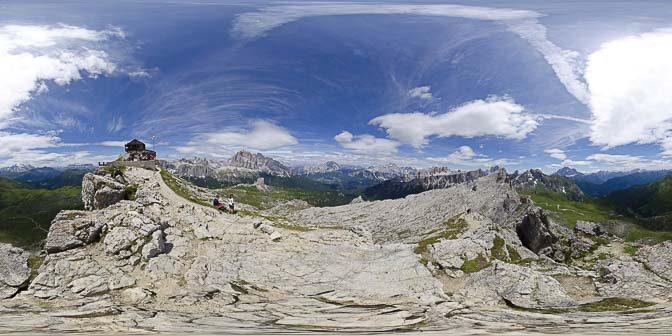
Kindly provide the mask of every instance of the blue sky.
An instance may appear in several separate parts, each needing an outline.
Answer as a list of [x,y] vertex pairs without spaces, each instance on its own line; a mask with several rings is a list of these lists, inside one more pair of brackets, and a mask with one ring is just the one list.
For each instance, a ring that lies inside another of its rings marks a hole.
[[317,163],[329,160],[360,165],[391,163],[421,167],[446,166],[463,169],[502,165],[510,169],[541,168],[550,172],[566,164],[582,171],[671,168],[672,148],[672,61],[672,5],[664,1],[591,1],[586,3],[559,1],[457,1],[449,3],[413,2],[270,2],[176,1],[118,1],[98,2],[4,1],[0,6],[0,154],[0,166],[20,163],[47,165],[104,161],[116,157],[125,139],[138,138],[155,143],[162,158],[202,156],[226,158],[239,149],[259,151],[292,164]]

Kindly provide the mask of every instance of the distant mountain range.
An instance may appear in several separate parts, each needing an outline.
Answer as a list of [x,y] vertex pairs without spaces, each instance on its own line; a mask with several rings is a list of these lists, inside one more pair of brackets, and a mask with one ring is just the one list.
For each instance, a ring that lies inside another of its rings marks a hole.
[[544,174],[540,169],[531,169],[521,173],[515,172],[509,176],[512,184],[518,188],[530,190],[542,188],[563,194],[570,200],[575,201],[579,201],[583,200],[585,196],[582,190],[571,178],[560,175],[550,175]]
[[649,184],[633,186],[627,189],[617,191],[610,193],[608,197],[631,214],[638,216],[647,218],[661,216],[668,216],[672,217],[672,176],[667,176],[657,181]]
[[585,194],[598,197],[607,195],[614,191],[627,189],[633,186],[648,184],[660,180],[672,172],[669,170],[651,170],[653,171],[642,170],[622,171],[618,172],[600,171],[594,173],[584,174],[572,168],[564,167],[552,175],[565,177],[575,182]]
[[365,188],[390,179],[417,174],[418,170],[408,167],[399,167],[393,164],[366,168],[347,166],[343,166],[333,161],[318,165],[310,165],[294,167],[289,167],[278,161],[258,153],[254,154],[246,151],[241,151],[234,154],[229,160],[219,161],[201,158],[181,159],[170,162],[164,162],[163,166],[174,174],[187,179],[201,186],[222,187],[243,183],[253,183],[257,178],[262,177],[266,180],[265,183],[272,186],[298,187],[314,189],[326,189],[352,190]]
[[19,164],[8,167],[0,168],[0,177],[6,178],[15,181],[19,182],[26,186],[34,188],[40,188],[53,189],[65,186],[80,186],[83,175],[96,169],[93,165],[73,165],[62,167],[34,167],[30,165]]

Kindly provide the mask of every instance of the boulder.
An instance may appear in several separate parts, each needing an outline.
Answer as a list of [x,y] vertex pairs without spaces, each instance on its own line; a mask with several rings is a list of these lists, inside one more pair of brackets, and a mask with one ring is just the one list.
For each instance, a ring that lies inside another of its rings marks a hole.
[[129,304],[135,304],[148,303],[153,299],[154,293],[149,290],[143,288],[136,287],[132,288],[129,288],[122,291],[121,296],[122,301]]
[[82,183],[82,190],[81,194],[85,210],[103,209],[126,198],[126,186],[109,177],[101,176],[90,173],[87,173],[84,177]]
[[0,300],[14,296],[27,282],[31,273],[27,263],[29,255],[26,251],[8,244],[4,244],[0,243]]
[[516,231],[523,245],[535,253],[539,254],[540,252],[544,253],[551,252],[546,250],[550,249],[554,243],[558,241],[558,238],[550,231],[550,223],[547,217],[540,208],[527,213],[516,227]]
[[61,252],[87,244],[91,243],[98,239],[102,230],[105,225],[104,221],[98,219],[90,213],[81,211],[61,211],[53,220],[48,233],[45,243],[45,249],[50,253]]
[[106,236],[104,242],[105,247],[105,251],[109,254],[117,254],[121,251],[130,248],[133,244],[140,236],[132,230],[128,228],[124,227],[114,227]]
[[270,234],[270,239],[273,241],[280,241],[283,237],[283,235],[277,231],[275,231]]
[[494,235],[488,241],[473,239],[461,239],[443,240],[440,242],[429,246],[430,255],[432,259],[444,269],[460,269],[466,260],[474,259],[480,256],[485,256],[489,255],[489,250],[492,246]]
[[459,293],[466,300],[478,304],[492,305],[501,304],[502,300],[511,305],[518,307],[534,309],[559,308],[571,307],[576,305],[575,301],[571,299],[557,280],[526,267],[506,263],[495,260],[491,266],[472,275]]
[[166,251],[166,244],[164,233],[161,231],[156,231],[151,235],[151,239],[146,243],[142,249],[141,256],[142,254],[143,259],[148,260]]
[[605,232],[601,226],[597,223],[580,220],[576,222],[575,229],[574,227],[575,232],[578,232],[590,235],[597,236],[604,234]]

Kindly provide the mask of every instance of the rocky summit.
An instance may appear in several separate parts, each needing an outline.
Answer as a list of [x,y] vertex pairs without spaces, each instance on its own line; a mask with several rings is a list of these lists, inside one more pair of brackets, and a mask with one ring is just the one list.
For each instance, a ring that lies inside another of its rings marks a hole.
[[84,176],[83,195],[87,211],[62,211],[54,220],[39,257],[9,245],[0,245],[0,333],[64,333],[70,331],[101,333],[205,333],[354,332],[399,331],[443,334],[532,333],[543,332],[584,334],[597,332],[638,333],[669,330],[672,326],[672,243],[663,243],[624,253],[624,242],[595,228],[596,224],[582,223],[576,231],[558,225],[529,199],[518,194],[504,170],[456,182],[446,189],[436,189],[398,199],[368,202],[361,199],[345,206],[323,208],[280,205],[264,211],[247,206],[238,214],[222,213],[185,194],[185,188],[174,192],[176,176],[167,184],[158,171],[127,167],[122,178],[112,179],[102,171]]

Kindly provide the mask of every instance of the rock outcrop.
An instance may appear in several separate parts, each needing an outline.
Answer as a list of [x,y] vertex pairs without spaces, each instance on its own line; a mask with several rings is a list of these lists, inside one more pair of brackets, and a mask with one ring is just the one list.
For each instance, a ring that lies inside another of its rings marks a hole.
[[45,242],[45,250],[50,253],[60,252],[94,242],[99,237],[106,222],[97,217],[94,213],[81,211],[62,211],[53,220]]
[[480,169],[467,172],[454,172],[450,171],[446,172],[442,171],[432,173],[424,172],[421,176],[411,175],[385,181],[377,185],[367,188],[364,192],[364,196],[368,199],[372,200],[395,199],[404,197],[408,195],[421,193],[429,190],[450,188],[455,185],[471,182],[488,174]]
[[548,218],[540,209],[526,214],[516,228],[516,231],[523,245],[535,253],[551,254],[550,248],[559,240],[553,233],[550,228],[550,223]]
[[123,184],[109,177],[97,175],[92,173],[87,173],[84,177],[82,184],[82,201],[86,210],[103,209],[126,198],[126,186]]
[[31,273],[28,264],[29,253],[25,251],[7,244],[0,243],[0,299],[5,299],[14,296],[27,282]]
[[254,154],[246,151],[240,151],[236,153],[229,159],[228,164],[234,167],[246,168],[247,169],[258,170],[262,172],[277,176],[284,176],[286,177],[291,175],[290,169],[278,161],[267,157],[259,153]]
[[576,302],[568,296],[566,292],[557,280],[526,267],[495,261],[491,266],[473,275],[459,294],[471,302],[489,304],[500,304],[502,299],[508,304],[517,307],[536,309],[555,308],[564,308],[576,306]]
[[672,281],[672,241],[668,241],[652,246],[646,246],[640,249],[637,254],[636,259],[646,265],[646,268],[660,277],[668,281]]
[[583,233],[588,235],[597,236],[605,234],[606,232],[599,223],[578,220],[576,223],[574,230],[577,232]]

